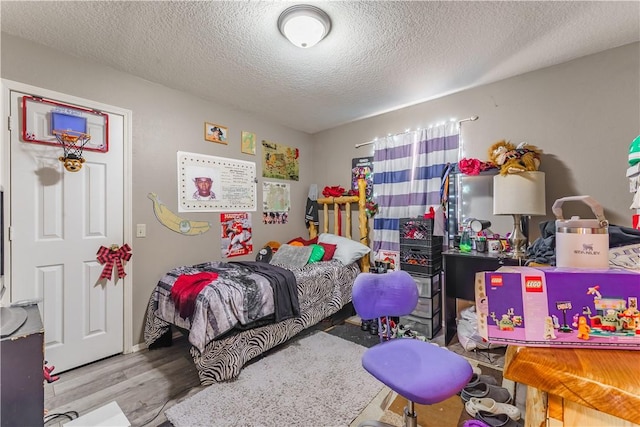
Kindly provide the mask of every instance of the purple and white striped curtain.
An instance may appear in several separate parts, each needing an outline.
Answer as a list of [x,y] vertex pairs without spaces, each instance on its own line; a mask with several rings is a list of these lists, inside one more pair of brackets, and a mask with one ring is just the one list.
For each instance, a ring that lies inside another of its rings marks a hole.
[[374,142],[373,182],[374,197],[380,209],[374,218],[373,251],[382,250],[399,251],[399,218],[422,216],[431,207],[437,208],[440,203],[441,176],[447,164],[458,162],[459,132],[459,125],[456,120],[430,128],[383,138]]

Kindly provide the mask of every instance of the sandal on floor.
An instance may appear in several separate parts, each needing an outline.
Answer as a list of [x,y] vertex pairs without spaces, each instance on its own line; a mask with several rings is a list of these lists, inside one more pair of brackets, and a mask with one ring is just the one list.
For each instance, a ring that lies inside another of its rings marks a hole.
[[484,383],[494,385],[498,385],[498,383],[496,379],[492,376],[488,375],[481,375],[473,373],[471,378],[468,383],[466,387],[473,386],[481,382]]
[[460,396],[465,403],[472,398],[490,398],[500,403],[511,403],[512,398],[508,390],[505,388],[481,382],[477,383],[477,384],[463,388],[461,392]]
[[521,427],[521,424],[515,421],[505,414],[494,414],[487,412],[482,411],[478,411],[475,416],[475,418],[487,424],[492,427]]
[[509,404],[496,402],[494,399],[488,398],[472,398],[467,402],[465,404],[465,408],[468,414],[475,417],[478,411],[482,411],[495,414],[505,414],[515,421],[519,420],[521,416],[520,410],[516,406]]

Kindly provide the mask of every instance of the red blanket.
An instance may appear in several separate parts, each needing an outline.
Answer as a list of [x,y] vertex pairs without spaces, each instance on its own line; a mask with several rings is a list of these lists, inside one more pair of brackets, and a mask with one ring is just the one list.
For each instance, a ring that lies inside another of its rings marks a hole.
[[197,296],[204,287],[218,278],[218,274],[214,272],[203,272],[189,275],[180,275],[171,289],[171,297],[180,315],[183,319],[190,318],[193,313]]

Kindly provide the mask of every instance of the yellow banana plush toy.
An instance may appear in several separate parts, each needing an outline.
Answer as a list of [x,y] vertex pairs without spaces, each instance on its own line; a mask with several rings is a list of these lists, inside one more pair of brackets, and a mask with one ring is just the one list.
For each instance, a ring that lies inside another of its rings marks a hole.
[[182,218],[167,208],[165,204],[160,201],[155,193],[149,193],[148,198],[152,199],[154,212],[159,222],[171,230],[184,235],[200,235],[210,230],[211,224],[206,221],[193,221]]

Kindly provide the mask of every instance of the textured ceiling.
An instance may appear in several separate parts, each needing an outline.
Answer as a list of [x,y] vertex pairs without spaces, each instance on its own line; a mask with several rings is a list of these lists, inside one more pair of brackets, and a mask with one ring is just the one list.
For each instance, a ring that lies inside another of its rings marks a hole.
[[328,12],[332,20],[332,29],[327,38],[311,49],[298,49],[281,36],[276,26],[278,15],[294,2],[254,1],[250,2],[190,1],[3,1],[0,5],[2,31],[88,59],[166,86],[212,100],[219,104],[250,112],[298,130],[313,133],[346,123],[640,40],[640,2],[546,1],[521,2],[445,1],[308,1]]

